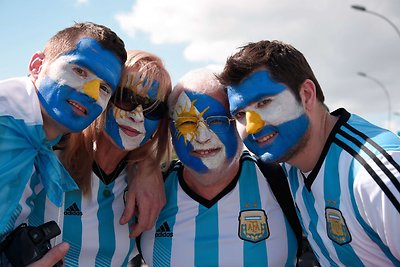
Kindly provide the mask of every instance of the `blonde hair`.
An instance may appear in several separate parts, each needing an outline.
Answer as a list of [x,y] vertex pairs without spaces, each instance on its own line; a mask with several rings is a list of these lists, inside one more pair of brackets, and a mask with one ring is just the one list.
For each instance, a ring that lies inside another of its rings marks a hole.
[[[91,190],[91,179],[92,167],[94,160],[94,143],[99,139],[100,135],[104,128],[106,112],[103,112],[94,122],[81,133],[72,133],[65,137],[61,145],[62,151],[60,157],[61,161],[79,186],[84,195],[90,194]],[[165,67],[161,59],[155,55],[144,51],[136,50],[132,50],[127,52],[128,56],[121,78],[120,86],[124,86],[131,72],[139,73],[141,77],[146,79],[145,90],[150,88],[150,86],[155,79],[159,84],[159,88],[158,99],[165,102],[170,94],[172,89],[170,76]],[[129,152],[126,158],[128,162],[127,168],[129,177],[133,175],[135,163],[149,158],[153,160],[155,164],[161,165],[164,160],[168,166],[171,158],[171,147],[170,134],[168,128],[168,117],[166,116],[161,119],[158,127],[152,138],[143,145]]]

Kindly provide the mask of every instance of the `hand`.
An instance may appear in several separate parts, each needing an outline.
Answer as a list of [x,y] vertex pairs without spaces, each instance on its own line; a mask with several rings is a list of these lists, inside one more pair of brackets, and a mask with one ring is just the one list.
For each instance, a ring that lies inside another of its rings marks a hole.
[[27,266],[32,267],[44,267],[48,266],[51,267],[64,258],[69,249],[69,244],[65,242],[64,242],[57,245],[50,250],[39,260]]
[[131,219],[133,215],[136,215],[138,219],[138,223],[132,225],[131,228],[130,237],[136,237],[142,233],[143,231],[151,229],[154,225],[157,218],[166,201],[164,189],[164,184],[161,169],[152,159],[147,159],[137,163],[137,170],[128,179],[128,191],[126,197],[126,205],[123,213],[120,219],[120,224],[126,224]]

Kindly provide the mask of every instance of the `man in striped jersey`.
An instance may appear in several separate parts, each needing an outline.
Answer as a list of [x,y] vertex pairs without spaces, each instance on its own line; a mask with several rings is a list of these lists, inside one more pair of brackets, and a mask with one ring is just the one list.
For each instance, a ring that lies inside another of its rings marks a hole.
[[324,102],[324,96],[319,84],[303,54],[290,45],[277,41],[262,41],[246,45],[227,60],[224,70],[219,77],[220,81],[227,86],[231,113],[238,122],[238,130],[247,148],[267,162],[282,162],[289,177],[289,182],[303,228],[312,247],[322,266],[400,266],[400,238],[398,223],[400,219],[400,185],[399,181],[400,139],[390,131],[380,128],[353,114],[348,113],[345,109],[338,109],[330,114]]
[[242,153],[242,143],[237,133],[235,124],[229,114],[227,97],[216,77],[210,70],[202,69],[188,73],[175,87],[169,98],[170,116],[172,120],[170,126],[174,148],[180,160],[172,165],[166,176],[165,183],[167,203],[161,212],[154,228],[142,234],[140,244],[144,261],[151,266],[295,266],[297,243],[294,233],[272,193],[268,183],[252,157],[246,152]]
[[[29,77],[19,77],[0,81],[0,242],[15,228],[27,219],[34,205],[32,201],[42,189],[52,203],[61,207],[63,192],[78,189],[75,183],[61,164],[52,150],[52,146],[58,142],[63,134],[82,131],[106,108],[108,101],[118,85],[123,64],[126,59],[126,53],[123,41],[110,29],[102,25],[87,22],[76,24],[60,31],[48,41],[43,52],[35,53],[29,63]],[[0,264],[4,261],[0,257]]]

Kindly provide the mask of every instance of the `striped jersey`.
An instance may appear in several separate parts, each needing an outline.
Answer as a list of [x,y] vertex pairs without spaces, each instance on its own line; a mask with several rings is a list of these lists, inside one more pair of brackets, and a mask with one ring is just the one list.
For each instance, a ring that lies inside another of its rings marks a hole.
[[[62,207],[58,208],[49,201],[43,194],[39,194],[35,201],[35,208],[29,219],[29,224],[36,226],[48,221],[53,220],[57,222],[61,230],[61,235],[56,237],[55,244],[65,241],[69,243],[70,248],[64,260],[65,266],[127,266],[128,262],[138,253],[133,254],[135,246],[135,239],[129,239],[129,228],[128,224],[120,225],[119,220],[123,212],[125,205],[125,193],[127,190],[127,178],[125,165],[121,164],[121,166],[108,176],[100,169],[93,167],[92,178],[91,194],[90,198],[82,195],[81,191],[72,191],[64,194],[64,203]],[[117,177],[115,180],[106,186],[103,182],[104,177],[110,178]]]
[[68,190],[72,184],[74,189],[75,184],[52,151],[52,145],[59,140],[48,141],[43,128],[43,123],[39,100],[34,85],[28,77],[21,77],[0,81],[0,186],[1,190],[0,199],[0,241],[11,231],[26,220],[31,211],[36,194],[44,188],[53,188],[45,191],[59,204],[61,200],[59,196],[55,194],[56,190]]
[[297,245],[296,237],[278,204],[265,178],[257,166],[254,159],[247,152],[241,156],[239,172],[231,183],[219,194],[212,200],[207,200],[198,195],[188,187],[182,176],[183,166],[181,162],[177,162],[170,171],[165,181],[167,203],[161,212],[154,228],[143,233],[140,240],[140,248],[144,259],[148,266],[274,266],[295,266]]
[[292,166],[284,164],[289,177],[289,183],[303,228],[312,247],[322,266],[400,266],[400,235],[399,231],[400,213],[400,185],[399,181],[400,173],[400,138],[393,133],[373,125],[359,117],[349,113],[343,109],[339,109],[331,114],[340,118],[330,134],[320,157],[314,169],[308,173],[304,173]]

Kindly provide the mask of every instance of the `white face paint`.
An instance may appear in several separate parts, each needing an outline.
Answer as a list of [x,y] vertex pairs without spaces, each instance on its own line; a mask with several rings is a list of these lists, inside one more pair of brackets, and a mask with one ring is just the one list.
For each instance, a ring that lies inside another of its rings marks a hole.
[[114,106],[113,107],[113,112],[115,120],[118,126],[118,131],[121,138],[122,144],[125,150],[132,150],[138,148],[141,144],[141,143],[145,136],[146,132],[144,124],[144,118],[141,105],[140,105],[133,111],[128,111],[122,110]]
[[[238,115],[247,111],[253,111],[260,115],[261,119],[265,122],[265,125],[271,125],[276,126],[284,123],[298,118],[304,114],[304,110],[300,103],[298,103],[293,93],[289,89],[285,89],[280,93],[273,96],[269,96],[257,102],[251,104],[244,109],[239,112]],[[238,123],[237,128],[243,140],[248,134],[246,131],[246,125],[247,123],[245,114],[240,117],[236,116]]]
[[[110,98],[112,93],[112,88],[105,82],[97,76],[87,69],[81,66],[71,63],[77,61],[78,56],[70,55],[64,55],[56,59],[52,64],[52,66],[47,73],[47,76],[61,85],[65,85],[69,86],[79,92],[86,94],[95,99],[97,103],[104,111]],[[97,83],[97,85],[91,87],[93,88],[89,91],[86,86],[91,83]],[[78,76],[81,79],[77,79]]]
[[[200,111],[195,107],[196,99],[192,102],[185,92],[182,92],[179,97],[172,112],[172,117],[175,122],[175,130],[176,132],[173,138],[175,139],[175,148],[180,157],[193,158],[200,159],[203,164],[209,169],[215,169],[222,166],[226,159],[226,148],[217,135],[209,129],[204,121],[204,115],[208,108]],[[196,170],[199,168],[194,161],[190,161],[187,165]],[[193,149],[189,149],[188,142],[192,145]]]

